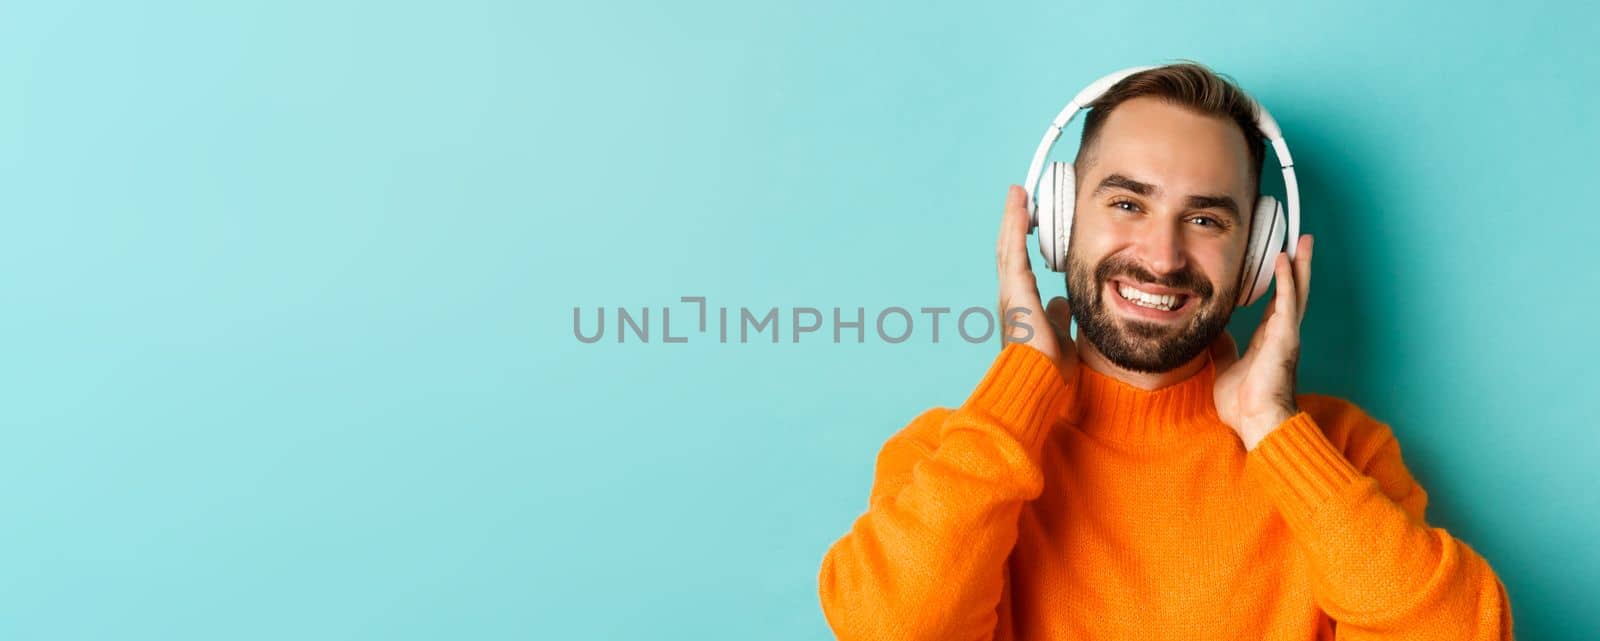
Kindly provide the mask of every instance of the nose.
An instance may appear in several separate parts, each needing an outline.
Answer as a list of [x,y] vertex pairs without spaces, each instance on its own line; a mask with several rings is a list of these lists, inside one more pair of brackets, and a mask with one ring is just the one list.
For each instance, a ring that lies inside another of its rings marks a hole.
[[1186,249],[1182,232],[1177,228],[1177,224],[1148,225],[1139,243],[1140,257],[1146,266],[1158,276],[1163,276],[1181,271],[1186,265]]

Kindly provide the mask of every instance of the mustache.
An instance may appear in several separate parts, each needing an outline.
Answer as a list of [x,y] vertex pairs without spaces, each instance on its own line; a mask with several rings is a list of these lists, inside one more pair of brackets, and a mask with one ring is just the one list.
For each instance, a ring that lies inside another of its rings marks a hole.
[[1095,276],[1098,283],[1106,283],[1113,279],[1118,279],[1135,283],[1144,283],[1186,291],[1205,299],[1210,298],[1214,292],[1211,283],[1203,276],[1190,268],[1158,277],[1139,265],[1127,260],[1111,257],[1103,261],[1096,267]]

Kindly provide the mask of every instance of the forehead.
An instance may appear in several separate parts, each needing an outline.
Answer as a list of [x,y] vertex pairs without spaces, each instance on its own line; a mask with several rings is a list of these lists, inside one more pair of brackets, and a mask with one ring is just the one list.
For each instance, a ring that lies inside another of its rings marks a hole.
[[1157,98],[1141,97],[1122,102],[1105,119],[1089,153],[1090,167],[1086,168],[1095,178],[1115,173],[1158,185],[1168,196],[1181,197],[1193,193],[1232,193],[1244,198],[1249,197],[1251,172],[1248,148],[1243,133],[1231,120],[1200,114]]

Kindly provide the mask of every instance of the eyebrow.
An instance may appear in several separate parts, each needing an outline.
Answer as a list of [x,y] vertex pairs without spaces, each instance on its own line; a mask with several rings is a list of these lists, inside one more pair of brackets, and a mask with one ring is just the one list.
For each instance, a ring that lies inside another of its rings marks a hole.
[[1110,174],[1099,183],[1093,193],[1098,195],[1109,189],[1122,189],[1143,196],[1151,196],[1159,191],[1154,185],[1138,181],[1119,174]]
[[[1148,197],[1159,193],[1159,188],[1152,184],[1139,181],[1120,174],[1112,174],[1101,180],[1092,194],[1098,195],[1109,189],[1120,189],[1142,196]],[[1193,209],[1219,209],[1225,211],[1235,223],[1242,223],[1237,202],[1228,195],[1190,195],[1186,201],[1187,207]]]

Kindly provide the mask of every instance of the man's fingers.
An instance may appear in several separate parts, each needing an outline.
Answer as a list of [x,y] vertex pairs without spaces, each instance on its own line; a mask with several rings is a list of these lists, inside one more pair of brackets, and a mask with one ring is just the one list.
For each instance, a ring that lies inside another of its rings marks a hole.
[[1298,304],[1299,296],[1297,284],[1294,279],[1293,267],[1286,252],[1280,252],[1275,259],[1276,294],[1272,302],[1275,313],[1282,314],[1285,319],[1291,319],[1297,324],[1299,319]]
[[1026,205],[1026,192],[1021,186],[1011,185],[1008,190],[1002,221],[1000,247],[1000,267],[1005,273],[1014,274],[1031,270],[1028,254],[1026,250],[1026,239],[1028,231],[1028,217]]
[[1070,333],[1071,315],[1070,303],[1066,298],[1058,296],[1051,299],[1046,306],[1045,312],[1059,340],[1064,344],[1071,341]]
[[1211,353],[1215,366],[1215,371],[1220,373],[1239,360],[1236,343],[1229,332],[1225,331],[1211,344]]
[[[1267,329],[1275,316],[1282,315],[1286,318],[1295,319],[1294,331],[1298,331],[1298,322],[1304,318],[1304,309],[1308,293],[1311,242],[1308,235],[1302,235],[1295,260],[1290,261],[1287,252],[1280,251],[1274,258],[1274,291],[1261,320],[1252,334],[1246,349],[1246,353],[1261,349],[1269,333]],[[1212,355],[1220,370],[1243,357],[1237,353],[1237,346],[1225,331],[1212,345]]]
[[1298,308],[1301,322],[1305,316],[1308,303],[1311,277],[1311,266],[1313,238],[1308,234],[1303,236],[1302,242],[1298,248],[1295,269],[1296,284],[1299,295],[1299,304]]
[[[1253,332],[1249,340],[1246,351],[1258,350],[1266,333],[1265,328],[1269,325],[1270,321],[1277,307],[1276,303],[1278,299],[1277,291],[1275,291],[1273,300],[1269,302],[1263,315],[1256,328]],[[1281,291],[1281,285],[1277,288]]]
[[997,268],[1002,274],[1005,266],[1005,258],[1008,254],[1007,249],[1007,244],[1009,237],[1007,233],[1007,224],[1009,217],[1003,209],[1003,212],[997,234],[995,248],[995,257]]

